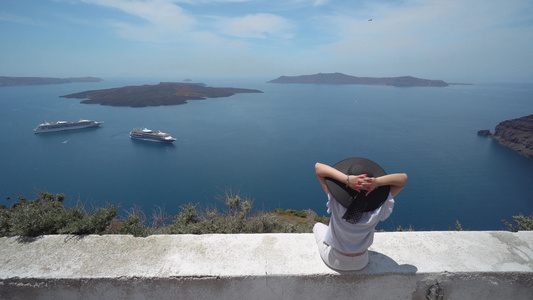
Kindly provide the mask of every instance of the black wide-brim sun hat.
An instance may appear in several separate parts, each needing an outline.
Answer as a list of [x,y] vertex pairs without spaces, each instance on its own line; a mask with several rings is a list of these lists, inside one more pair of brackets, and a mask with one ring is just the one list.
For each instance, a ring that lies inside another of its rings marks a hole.
[[[390,185],[381,186],[376,189],[371,191],[367,197],[365,191],[358,192],[348,187],[346,182],[342,182],[329,178],[325,178],[328,189],[336,200],[349,210],[348,214],[352,214],[352,216],[343,216],[349,223],[357,223],[361,216],[362,212],[367,212],[372,211],[380,207],[388,197],[390,190]],[[347,175],[358,175],[367,174],[368,177],[379,177],[387,174],[377,163],[365,158],[356,157],[343,160],[332,166]]]

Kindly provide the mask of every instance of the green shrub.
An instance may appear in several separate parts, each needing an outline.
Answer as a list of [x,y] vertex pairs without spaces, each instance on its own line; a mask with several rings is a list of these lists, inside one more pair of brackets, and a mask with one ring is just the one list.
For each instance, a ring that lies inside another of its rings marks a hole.
[[305,211],[301,210],[287,209],[286,212],[288,214],[298,217],[302,218],[306,218],[307,217],[307,213]]
[[121,234],[130,234],[137,237],[145,237],[151,234],[149,230],[144,224],[141,220],[140,216],[136,215],[130,215],[122,224],[120,227],[119,232]]
[[513,232],[522,231],[532,231],[533,229],[533,214],[532,212],[530,216],[524,216],[521,212],[519,215],[515,216],[512,217],[514,222],[517,225],[513,225],[506,220],[502,220],[503,223],[507,226],[509,230]]
[[273,210],[272,209],[272,213],[281,214],[285,213],[285,210],[282,208],[277,208]]
[[91,215],[82,212],[76,207],[67,211],[67,222],[64,227],[59,229],[56,233],[65,234],[101,234],[105,233],[111,222],[116,216],[118,211],[118,207],[112,205],[108,208],[99,208]]
[[175,234],[195,234],[200,233],[196,225],[199,221],[197,216],[197,212],[196,208],[198,204],[188,203],[179,207],[183,210],[174,218],[172,225],[170,227],[170,233]]
[[118,207],[112,206],[109,208],[98,209],[92,216],[81,212],[79,208],[67,209],[63,204],[65,194],[58,194],[54,195],[47,192],[39,192],[39,198],[32,200],[28,200],[22,197],[19,198],[20,202],[15,203],[9,208],[4,208],[0,210],[0,234],[3,236],[27,236],[32,237],[49,234],[84,234],[103,233],[117,214]]
[[461,223],[457,220],[456,219],[455,228],[456,229],[452,229],[450,226],[449,229],[450,231],[454,231],[452,230],[459,231],[468,231],[471,229],[464,229]]
[[415,231],[413,226],[411,225],[410,224],[408,228],[403,228],[401,225],[397,227],[396,231],[402,232],[405,231]]
[[272,213],[259,212],[254,215],[250,215],[253,205],[253,201],[246,199],[243,200],[240,196],[227,193],[223,202],[226,206],[226,210],[221,212],[217,208],[205,209],[199,213],[198,204],[189,203],[180,207],[181,211],[174,219],[170,227],[169,232],[175,234],[200,234],[217,233],[221,234],[240,233],[270,233],[293,232],[298,232],[300,227],[280,222],[276,214]]
[[289,215],[298,217],[302,218],[306,218],[307,216],[307,212],[303,210],[285,209],[281,208],[277,208],[272,211],[273,213]]
[[314,221],[317,222],[323,223],[327,225],[329,225],[330,219],[331,218],[324,216],[320,217],[316,216],[318,217],[314,217]]
[[[154,234],[204,234],[221,233],[225,234],[234,233],[310,233],[316,221],[329,224],[330,218],[325,216],[312,218],[307,218],[307,212],[303,210],[286,209],[278,208],[270,212],[261,211],[252,214],[253,201],[231,193],[226,193],[221,202],[225,205],[225,209],[211,208],[200,209],[198,204],[190,203],[180,206],[181,211],[174,217],[167,216],[163,209],[155,210],[149,221],[140,208],[135,207],[129,211],[127,217],[121,221],[116,218],[120,206],[107,205],[107,208],[96,208],[92,214],[79,207],[68,208],[63,205],[65,195],[40,192],[38,199],[30,200],[19,196],[19,201],[8,208],[0,204],[0,236],[24,236],[33,237],[46,234],[103,234],[110,233],[129,234],[142,237]],[[518,215],[513,217],[514,225],[502,220],[510,231],[533,230],[533,212],[530,216]],[[396,231],[415,231],[410,224],[408,228],[397,226]],[[460,222],[456,221],[454,230],[461,231],[465,230]]]
[[10,222],[9,217],[10,219],[10,214],[9,209],[4,206],[0,207],[0,236],[10,236]]

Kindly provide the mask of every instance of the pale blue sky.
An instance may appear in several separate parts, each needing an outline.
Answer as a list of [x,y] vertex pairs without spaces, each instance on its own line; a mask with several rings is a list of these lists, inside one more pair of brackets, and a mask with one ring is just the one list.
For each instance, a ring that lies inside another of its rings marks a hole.
[[342,72],[350,75],[380,77],[409,75],[429,79],[442,79],[448,82],[533,81],[533,0],[376,0],[372,1],[306,0],[0,0],[0,76],[48,76],[55,77],[86,76],[113,77],[117,76],[194,78],[200,76],[254,76],[271,77],[332,72]]

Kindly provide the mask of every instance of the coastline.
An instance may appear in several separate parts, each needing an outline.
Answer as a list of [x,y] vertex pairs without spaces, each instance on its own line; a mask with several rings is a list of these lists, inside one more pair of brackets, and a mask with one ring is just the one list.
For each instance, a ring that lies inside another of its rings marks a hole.
[[100,82],[104,79],[93,77],[73,77],[65,78],[43,77],[16,77],[0,76],[0,87],[9,86],[26,86],[37,85],[60,84],[72,83],[89,82]]
[[495,128],[494,134],[489,131],[491,130],[479,130],[477,135],[488,136],[495,140],[500,144],[513,150],[529,158],[533,158],[533,113],[532,115],[526,116],[520,118],[512,119],[500,122]]

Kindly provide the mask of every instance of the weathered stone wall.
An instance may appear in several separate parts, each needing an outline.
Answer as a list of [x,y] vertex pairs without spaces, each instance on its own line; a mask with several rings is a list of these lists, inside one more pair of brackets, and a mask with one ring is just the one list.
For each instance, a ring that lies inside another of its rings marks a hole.
[[173,235],[151,236],[144,239],[118,235],[74,237],[62,235],[41,237],[34,239],[0,238],[0,299],[225,299],[357,299],[425,299],[428,288],[438,282],[446,299],[530,299],[533,294],[533,232],[450,232],[410,232],[376,233],[375,241],[370,250],[370,264],[361,271],[340,273],[326,267],[320,259],[312,234]]

